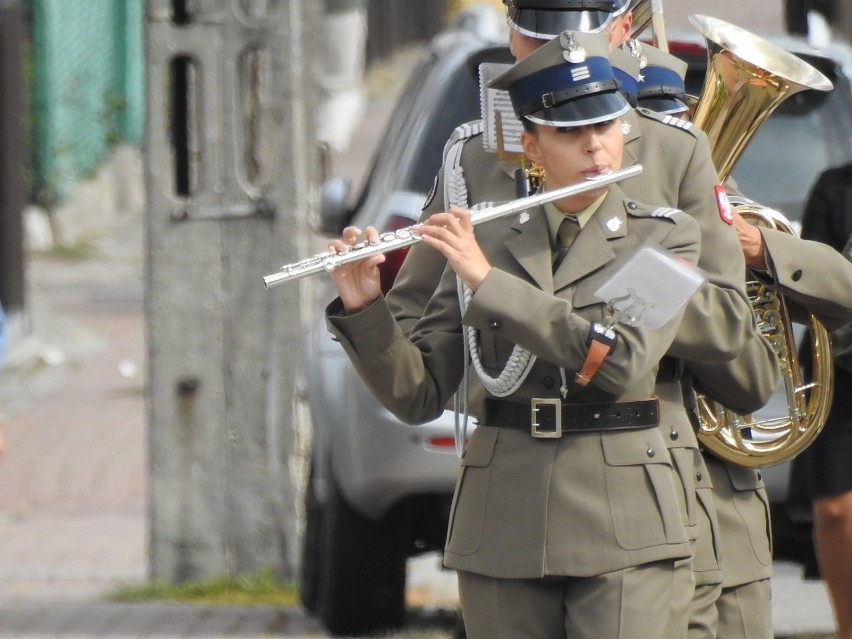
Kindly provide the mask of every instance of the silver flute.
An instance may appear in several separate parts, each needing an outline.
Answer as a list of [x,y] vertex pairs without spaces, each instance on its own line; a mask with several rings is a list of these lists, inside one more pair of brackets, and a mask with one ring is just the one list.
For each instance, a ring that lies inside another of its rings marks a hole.
[[[351,262],[362,260],[377,254],[388,252],[409,246],[421,241],[421,236],[414,230],[416,225],[390,232],[380,233],[377,241],[371,243],[361,242],[342,252],[334,251],[323,252],[301,261],[283,266],[280,271],[263,277],[263,283],[266,288],[321,272],[330,272],[339,266]],[[628,168],[591,178],[581,182],[516,200],[494,207],[477,211],[471,216],[471,221],[475,225],[526,210],[532,207],[572,196],[639,175],[642,171],[642,165],[635,165]]]

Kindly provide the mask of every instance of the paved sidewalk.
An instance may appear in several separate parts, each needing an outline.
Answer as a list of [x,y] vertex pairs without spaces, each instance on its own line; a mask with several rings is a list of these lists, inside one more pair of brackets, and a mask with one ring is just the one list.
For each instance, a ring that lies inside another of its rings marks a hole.
[[203,637],[322,637],[319,627],[299,609],[219,607],[191,605],[110,603],[105,597],[121,585],[143,583],[146,578],[145,355],[143,303],[143,219],[119,219],[95,244],[91,258],[66,260],[42,256],[33,257],[29,265],[32,335],[12,347],[0,377],[0,416],[9,450],[0,463],[0,637],[119,637],[180,636]]

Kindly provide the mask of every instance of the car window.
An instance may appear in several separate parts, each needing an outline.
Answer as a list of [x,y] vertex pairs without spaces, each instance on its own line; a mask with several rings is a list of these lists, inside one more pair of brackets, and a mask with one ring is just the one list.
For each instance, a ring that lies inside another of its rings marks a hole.
[[852,156],[850,148],[850,112],[852,105],[848,88],[845,83],[835,78],[836,87],[830,96],[822,96],[813,91],[808,91],[789,97],[789,104],[784,102],[758,131],[732,173],[742,193],[761,204],[781,211],[789,220],[796,221],[801,219],[809,192],[820,173],[827,168],[849,161]]
[[[390,214],[417,215],[441,165],[444,147],[456,126],[480,117],[478,68],[481,61],[511,61],[507,47],[473,48],[474,53],[458,55],[448,53],[426,56],[411,75],[390,120],[378,153],[355,209],[362,212],[373,223],[377,221],[381,227],[388,213],[387,204],[393,194],[419,194],[421,206],[411,211],[391,211]],[[468,52],[472,46],[467,42]]]
[[449,81],[444,84],[441,92],[432,98],[434,107],[423,112],[428,119],[427,128],[431,133],[424,141],[423,147],[416,158],[406,184],[402,185],[405,190],[419,192],[428,192],[440,167],[444,146],[455,128],[465,122],[480,119],[480,110],[479,67],[482,62],[504,62],[509,63],[513,60],[505,47],[498,47],[480,51],[468,57],[464,64],[458,67]]

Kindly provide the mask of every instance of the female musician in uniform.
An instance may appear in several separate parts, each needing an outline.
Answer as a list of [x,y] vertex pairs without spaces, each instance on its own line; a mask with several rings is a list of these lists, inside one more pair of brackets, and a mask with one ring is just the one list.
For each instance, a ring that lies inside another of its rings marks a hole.
[[[678,591],[692,587],[691,548],[678,503],[678,483],[661,429],[654,389],[657,367],[679,328],[680,311],[659,330],[611,322],[609,305],[594,295],[642,246],[657,246],[695,264],[700,249],[697,223],[679,210],[638,205],[612,185],[473,227],[469,211],[458,209],[434,215],[417,228],[425,245],[443,253],[449,267],[410,337],[394,319],[380,293],[378,270],[383,254],[339,266],[331,274],[340,295],[327,309],[327,323],[376,397],[401,420],[417,424],[438,417],[465,377],[468,348],[487,390],[484,411],[463,455],[444,558],[445,565],[458,571],[461,604],[468,638],[684,637],[687,609],[672,609]],[[525,120],[522,144],[529,160],[544,165],[546,190],[577,183],[620,169],[624,142],[622,120],[628,106],[614,82],[605,35],[566,32],[495,80],[494,86],[508,89],[516,113]],[[362,231],[350,226],[330,248],[345,252],[361,238]],[[563,225],[573,229],[574,239],[557,243]],[[375,228],[363,231],[366,241],[378,238]]]

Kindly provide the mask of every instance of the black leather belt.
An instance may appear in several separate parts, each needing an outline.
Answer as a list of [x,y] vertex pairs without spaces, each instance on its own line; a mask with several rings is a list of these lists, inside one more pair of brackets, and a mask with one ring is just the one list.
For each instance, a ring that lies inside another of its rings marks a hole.
[[609,404],[588,404],[563,402],[554,398],[534,398],[528,402],[516,402],[507,400],[485,399],[482,425],[528,431],[536,438],[558,438],[565,432],[581,432],[643,429],[657,426],[659,422],[659,403],[657,399]]

